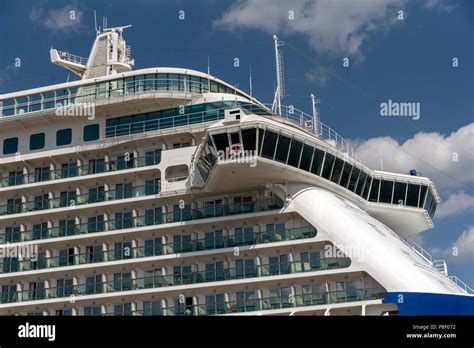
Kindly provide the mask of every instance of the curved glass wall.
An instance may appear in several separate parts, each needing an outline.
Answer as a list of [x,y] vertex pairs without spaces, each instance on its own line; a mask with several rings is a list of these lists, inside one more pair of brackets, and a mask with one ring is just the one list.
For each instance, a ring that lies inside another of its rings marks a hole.
[[[239,130],[243,141],[241,154],[255,153],[252,151],[258,151],[256,155],[298,168],[324,178],[343,187],[370,202],[381,203],[425,209],[432,219],[437,206],[437,201],[433,191],[426,185],[415,184],[400,180],[385,179],[370,172],[366,169],[350,163],[330,152],[302,142],[289,136],[263,128],[248,128]],[[229,134],[225,133],[214,134],[206,139],[204,148],[196,162],[197,167],[206,182],[217,160],[217,151],[221,150],[225,151],[229,146]]]
[[155,73],[149,74],[139,75],[76,87],[57,89],[45,92],[3,100],[0,102],[1,116],[6,117],[26,113],[50,109],[57,107],[83,103],[91,103],[116,97],[120,97],[132,94],[151,92],[167,92],[171,91],[200,94],[209,92],[216,93],[224,93],[246,97],[244,94],[233,88],[205,78],[183,74]]

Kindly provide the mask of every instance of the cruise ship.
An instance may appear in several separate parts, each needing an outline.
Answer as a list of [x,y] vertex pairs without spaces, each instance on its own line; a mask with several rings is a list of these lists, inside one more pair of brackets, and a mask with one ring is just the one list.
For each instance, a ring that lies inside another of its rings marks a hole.
[[163,67],[133,70],[134,62],[123,35],[128,26],[99,29],[88,58],[51,48],[51,62],[81,77],[74,81],[0,95],[0,291],[0,315],[61,316],[135,316],[276,315],[295,316],[449,314],[474,314],[472,290],[458,278],[449,274],[445,260],[433,260],[430,254],[408,238],[433,227],[432,220],[440,198],[434,183],[414,170],[401,174],[375,170],[360,161],[346,140],[320,121],[315,96],[310,114],[282,105],[284,89],[281,41],[274,35],[276,82],[273,104],[264,104],[246,92],[209,74],[184,68]]

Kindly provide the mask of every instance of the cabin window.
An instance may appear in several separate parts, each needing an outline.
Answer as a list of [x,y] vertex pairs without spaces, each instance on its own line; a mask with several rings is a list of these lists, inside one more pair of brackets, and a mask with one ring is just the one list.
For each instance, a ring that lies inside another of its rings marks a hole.
[[84,127],[84,132],[83,136],[85,142],[90,141],[98,140],[99,138],[99,125],[97,124],[91,124],[93,125],[88,125]]
[[4,139],[3,146],[3,153],[4,155],[13,154],[17,152],[18,152],[18,138],[16,137],[12,138],[10,138]]

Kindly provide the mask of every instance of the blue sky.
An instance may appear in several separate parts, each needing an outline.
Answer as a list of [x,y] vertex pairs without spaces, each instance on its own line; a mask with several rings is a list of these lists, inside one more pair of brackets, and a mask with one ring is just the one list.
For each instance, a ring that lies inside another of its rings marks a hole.
[[[315,1],[263,0],[225,1],[163,1],[142,0],[126,1],[14,1],[0,0],[0,94],[67,81],[68,73],[48,62],[50,46],[84,56],[88,55],[94,36],[93,9],[97,10],[99,22],[103,15],[108,17],[109,26],[133,24],[125,33],[125,38],[131,46],[136,69],[160,66],[174,66],[206,71],[209,56],[212,74],[247,91],[250,66],[252,70],[254,96],[265,102],[272,102],[274,81],[273,33],[277,33],[283,41],[286,88],[285,103],[310,113],[310,92],[319,96],[322,121],[353,142],[360,158],[376,169],[380,169],[380,157],[385,170],[405,173],[414,167],[436,182],[443,201],[434,220],[436,227],[414,238],[437,258],[447,259],[450,273],[458,275],[472,287],[474,283],[474,118],[474,2],[466,0],[437,0],[415,1],[401,0]],[[419,120],[406,117],[380,117],[380,104],[389,100],[420,103],[421,116]],[[349,67],[343,67],[342,60],[349,57]],[[21,59],[21,67],[14,67],[16,57]],[[452,67],[453,58],[458,58],[459,67]],[[452,248],[458,248],[458,256],[452,256]],[[240,66],[234,67],[234,58],[239,58]],[[184,20],[179,20],[180,10],[184,11]],[[399,11],[403,11],[403,20],[399,20]],[[69,18],[71,9],[76,19]]]

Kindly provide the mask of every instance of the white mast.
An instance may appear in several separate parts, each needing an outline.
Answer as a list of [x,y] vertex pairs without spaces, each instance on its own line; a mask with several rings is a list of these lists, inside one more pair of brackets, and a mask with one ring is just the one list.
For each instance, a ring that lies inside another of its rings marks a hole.
[[313,122],[313,126],[314,134],[317,135],[318,135],[319,129],[319,125],[320,121],[319,116],[319,111],[317,108],[316,104],[320,102],[320,100],[313,94],[311,94],[312,106]]
[[253,97],[252,92],[253,92],[252,83],[252,70],[250,65],[249,83],[249,93],[251,98]]
[[275,34],[273,37],[274,40],[275,52],[276,71],[277,87],[275,93],[274,101],[272,107],[272,112],[281,115],[281,100],[284,95],[284,88],[283,67],[282,52],[277,48],[285,43],[283,41],[279,41],[277,36]]

